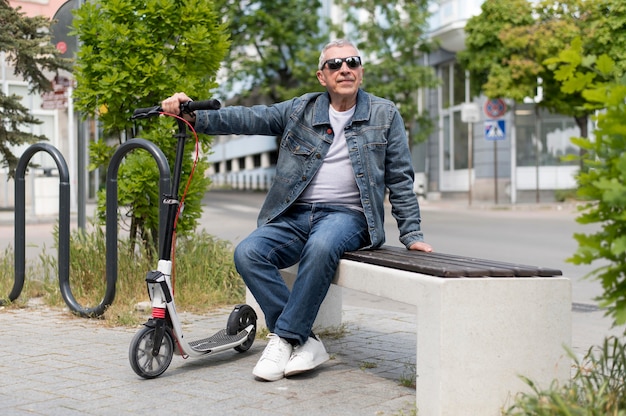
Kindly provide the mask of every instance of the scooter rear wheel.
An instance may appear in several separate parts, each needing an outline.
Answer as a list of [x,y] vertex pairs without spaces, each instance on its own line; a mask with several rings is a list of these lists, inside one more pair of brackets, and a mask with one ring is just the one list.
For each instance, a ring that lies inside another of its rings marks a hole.
[[256,335],[256,326],[257,316],[253,308],[246,304],[240,304],[235,306],[229,317],[226,330],[228,335],[235,335],[249,326],[253,325],[252,329],[243,343],[233,348],[239,352],[246,352],[252,345]]
[[129,349],[129,358],[131,366],[137,375],[147,379],[155,378],[161,375],[170,366],[174,351],[174,343],[169,329],[165,331],[161,345],[157,355],[153,355],[153,343],[155,331],[155,327],[144,327],[136,333],[131,342]]

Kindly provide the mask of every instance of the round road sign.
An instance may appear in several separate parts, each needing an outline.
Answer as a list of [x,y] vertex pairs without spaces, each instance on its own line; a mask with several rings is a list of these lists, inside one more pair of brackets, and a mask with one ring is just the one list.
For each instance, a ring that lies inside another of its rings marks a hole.
[[487,117],[494,119],[502,117],[506,113],[507,109],[506,104],[503,99],[500,98],[496,99],[491,99],[486,101],[484,105],[484,112]]

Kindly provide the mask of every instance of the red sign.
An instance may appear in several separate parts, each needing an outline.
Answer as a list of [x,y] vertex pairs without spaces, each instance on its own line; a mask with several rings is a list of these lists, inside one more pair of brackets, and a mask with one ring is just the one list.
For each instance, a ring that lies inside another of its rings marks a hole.
[[492,119],[496,119],[502,117],[506,113],[507,109],[506,104],[503,99],[499,98],[497,99],[491,99],[486,101],[484,105],[484,112],[487,117]]
[[56,44],[56,49],[62,54],[64,54],[67,50],[67,46],[66,42],[61,41]]

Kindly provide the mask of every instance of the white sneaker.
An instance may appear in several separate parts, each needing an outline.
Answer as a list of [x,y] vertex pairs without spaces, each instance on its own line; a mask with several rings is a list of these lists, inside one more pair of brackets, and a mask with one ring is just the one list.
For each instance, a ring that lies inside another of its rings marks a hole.
[[253,370],[253,375],[267,381],[275,381],[283,378],[285,367],[291,356],[293,348],[291,344],[277,335],[272,333],[270,333],[267,337],[269,341],[263,352],[263,353]]
[[294,348],[291,357],[284,370],[284,375],[289,376],[308,371],[329,360],[330,358],[321,340],[317,337],[309,337],[305,344]]

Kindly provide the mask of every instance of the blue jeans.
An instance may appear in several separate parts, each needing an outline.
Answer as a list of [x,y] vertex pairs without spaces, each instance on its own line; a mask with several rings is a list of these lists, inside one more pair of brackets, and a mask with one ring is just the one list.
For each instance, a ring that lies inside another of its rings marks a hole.
[[[263,311],[268,329],[280,337],[295,340],[302,345],[308,338],[321,304],[327,293],[343,252],[356,250],[367,245],[369,240],[366,220],[362,212],[339,206],[316,204],[298,204],[291,207],[277,219],[256,229],[236,247],[234,257],[236,268]],[[298,273],[291,292],[280,275],[279,270],[299,263]]]

